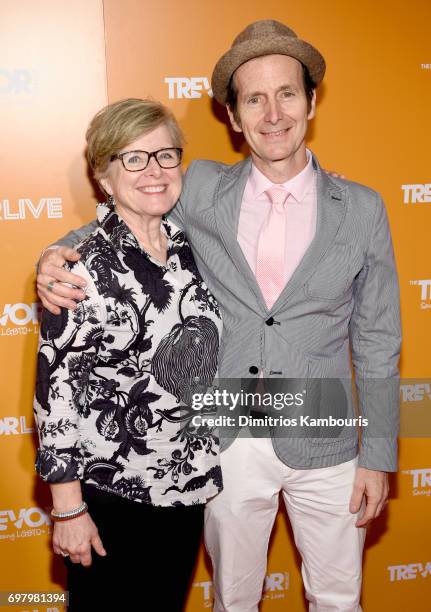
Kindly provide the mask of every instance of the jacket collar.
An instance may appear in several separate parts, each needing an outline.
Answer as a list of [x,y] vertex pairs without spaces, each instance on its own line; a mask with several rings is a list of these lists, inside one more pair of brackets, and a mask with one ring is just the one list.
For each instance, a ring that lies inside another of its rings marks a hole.
[[[347,204],[347,194],[346,187],[337,183],[322,170],[316,157],[312,155],[313,168],[316,174],[317,208],[316,231],[315,236],[301,261],[271,310],[271,314],[275,314],[281,310],[291,295],[305,284],[319,262],[333,243],[345,216]],[[237,239],[239,219],[244,190],[251,171],[251,159],[249,158],[232,166],[225,167],[221,173],[214,200],[216,222],[220,238],[231,258],[241,275],[245,278],[250,289],[255,298],[255,304],[249,304],[259,314],[268,313],[268,309],[255,277],[247,262]]]

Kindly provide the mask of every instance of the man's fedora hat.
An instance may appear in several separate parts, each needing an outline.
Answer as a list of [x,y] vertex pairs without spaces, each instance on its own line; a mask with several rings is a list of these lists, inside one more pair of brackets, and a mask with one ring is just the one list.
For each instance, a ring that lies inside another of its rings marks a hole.
[[321,54],[310,44],[298,38],[295,32],[280,22],[273,20],[260,20],[250,24],[235,38],[230,49],[220,59],[215,66],[212,77],[212,88],[215,99],[222,104],[226,104],[228,84],[233,74],[239,66],[252,59],[262,56],[274,54],[288,55],[298,60],[307,67],[311,77],[316,86],[322,81],[325,71],[325,62]]

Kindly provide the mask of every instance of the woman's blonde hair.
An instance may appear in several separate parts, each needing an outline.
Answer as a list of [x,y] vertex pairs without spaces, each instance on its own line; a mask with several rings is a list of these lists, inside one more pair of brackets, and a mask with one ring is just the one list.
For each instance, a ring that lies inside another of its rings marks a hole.
[[87,150],[87,158],[97,180],[106,172],[112,156],[116,154],[123,148],[141,136],[162,125],[166,125],[173,139],[173,146],[180,147],[184,145],[184,136],[174,116],[170,110],[159,102],[148,99],[129,98],[111,104],[105,107],[94,116],[86,132]]

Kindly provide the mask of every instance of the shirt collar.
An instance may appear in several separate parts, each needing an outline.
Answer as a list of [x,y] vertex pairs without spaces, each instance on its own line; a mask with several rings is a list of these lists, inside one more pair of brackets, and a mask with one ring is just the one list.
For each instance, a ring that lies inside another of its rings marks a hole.
[[[297,202],[301,202],[314,185],[315,172],[313,167],[311,150],[306,149],[307,163],[303,170],[295,176],[287,181],[281,184],[291,195]],[[252,166],[248,183],[249,195],[254,199],[260,198],[268,189],[274,185],[252,162]]]
[[[97,204],[96,214],[99,226],[103,229],[106,235],[113,244],[115,248],[124,252],[128,248],[133,247],[139,250],[142,250],[137,239],[122,218],[116,213],[115,206],[115,202],[111,198],[106,202]],[[181,246],[185,241],[185,234],[171,221],[163,215],[161,228],[167,237],[168,241],[168,253],[175,247]]]

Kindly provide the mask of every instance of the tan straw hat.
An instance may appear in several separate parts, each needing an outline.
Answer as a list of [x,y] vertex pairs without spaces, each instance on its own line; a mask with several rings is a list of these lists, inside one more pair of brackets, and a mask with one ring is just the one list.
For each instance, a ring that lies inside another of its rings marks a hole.
[[311,77],[316,86],[322,81],[325,71],[325,62],[321,54],[310,44],[298,38],[295,32],[280,22],[273,20],[260,20],[250,24],[235,38],[230,49],[220,59],[215,66],[212,77],[212,88],[215,99],[222,104],[226,104],[227,94],[227,89],[230,79],[237,68],[246,62],[257,57],[274,54],[288,55],[298,60],[308,68]]

